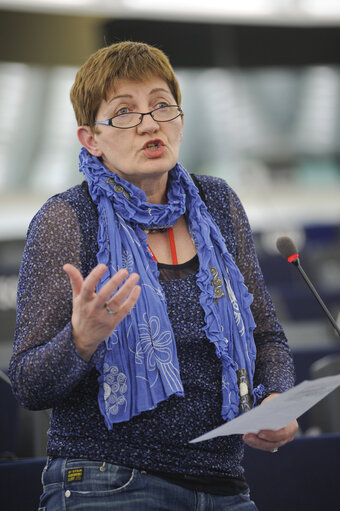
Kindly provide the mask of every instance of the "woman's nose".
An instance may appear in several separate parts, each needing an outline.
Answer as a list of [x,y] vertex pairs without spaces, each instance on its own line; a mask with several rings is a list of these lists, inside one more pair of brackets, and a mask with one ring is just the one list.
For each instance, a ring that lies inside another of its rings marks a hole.
[[152,132],[152,133],[158,130],[159,128],[159,124],[154,120],[150,114],[147,114],[143,115],[142,121],[137,127],[137,131],[140,133],[148,132]]

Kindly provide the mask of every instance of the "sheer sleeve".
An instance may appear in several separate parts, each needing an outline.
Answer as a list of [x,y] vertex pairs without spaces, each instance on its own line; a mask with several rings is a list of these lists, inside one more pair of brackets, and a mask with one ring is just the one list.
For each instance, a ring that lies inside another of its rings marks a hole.
[[69,203],[55,196],[47,202],[33,219],[28,230],[27,239],[19,275],[17,306],[17,320],[13,353],[9,372],[14,393],[21,404],[31,409],[51,408],[66,397],[91,369],[93,365],[82,360],[78,354],[73,341],[71,324],[72,304],[72,294],[69,280],[63,269],[64,263],[71,263],[82,271],[81,256],[82,235],[77,216]]
[[252,311],[256,325],[254,335],[257,351],[256,366],[254,380],[254,386],[264,384],[266,394],[276,392],[282,392],[293,386],[295,381],[295,374],[291,351],[288,345],[283,329],[278,320],[273,303],[266,286],[256,253],[253,237],[248,218],[238,197],[232,189],[221,179],[204,176],[199,176],[204,193],[207,206],[210,212],[219,226],[224,237],[228,248],[235,260],[243,276],[249,291],[253,296]]
[[266,286],[256,253],[251,229],[244,209],[236,194],[231,190],[230,197],[230,210],[233,221],[236,241],[236,262],[242,274],[249,291],[253,296],[252,310],[256,325],[254,335],[257,351],[254,385],[263,384],[267,394],[275,392],[283,392],[294,385],[295,375],[291,352],[281,325],[278,320],[274,305]]

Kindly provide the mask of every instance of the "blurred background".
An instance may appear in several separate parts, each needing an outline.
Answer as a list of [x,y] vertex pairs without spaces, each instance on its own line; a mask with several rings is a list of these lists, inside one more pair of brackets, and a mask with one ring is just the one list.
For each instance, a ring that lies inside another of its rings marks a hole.
[[[184,135],[180,159],[189,171],[223,177],[232,185],[242,200],[253,229],[261,265],[297,363],[298,381],[310,377],[310,365],[322,356],[340,351],[339,339],[298,272],[277,253],[275,244],[278,236],[289,234],[299,248],[302,265],[334,316],[339,322],[340,298],[340,6],[339,0],[210,0],[206,2],[198,0],[0,0],[0,367],[6,372],[11,353],[14,331],[17,276],[29,221],[47,198],[79,182],[78,161],[79,143],[76,136],[76,125],[69,97],[69,91],[78,67],[98,48],[125,39],[144,41],[156,45],[168,54],[181,84],[185,116]],[[40,443],[34,453],[40,454]]]

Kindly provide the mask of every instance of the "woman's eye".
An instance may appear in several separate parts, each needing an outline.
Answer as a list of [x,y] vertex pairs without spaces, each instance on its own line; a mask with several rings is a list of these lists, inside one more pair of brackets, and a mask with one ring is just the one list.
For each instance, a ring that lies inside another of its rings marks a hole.
[[164,102],[159,102],[158,104],[157,102],[156,108],[164,108],[168,106],[168,103]]
[[129,113],[129,111],[128,107],[123,107],[121,108],[117,111],[115,115],[122,115],[128,113]]

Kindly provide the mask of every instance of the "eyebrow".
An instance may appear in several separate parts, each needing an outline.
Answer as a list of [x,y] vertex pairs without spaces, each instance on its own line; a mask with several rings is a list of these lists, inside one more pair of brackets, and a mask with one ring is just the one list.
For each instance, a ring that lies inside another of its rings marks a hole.
[[[118,95],[111,98],[108,102],[108,104],[111,104],[114,100],[127,98],[131,99],[134,97],[130,94],[121,94],[123,95]],[[158,92],[164,92],[168,94],[172,94],[171,93],[169,90],[159,87],[161,88],[156,88],[151,90],[149,94],[150,95],[151,95]]]
[[132,98],[132,96],[128,94],[124,95],[120,95],[112,97],[108,102],[109,105],[111,103],[115,100],[123,98]]

